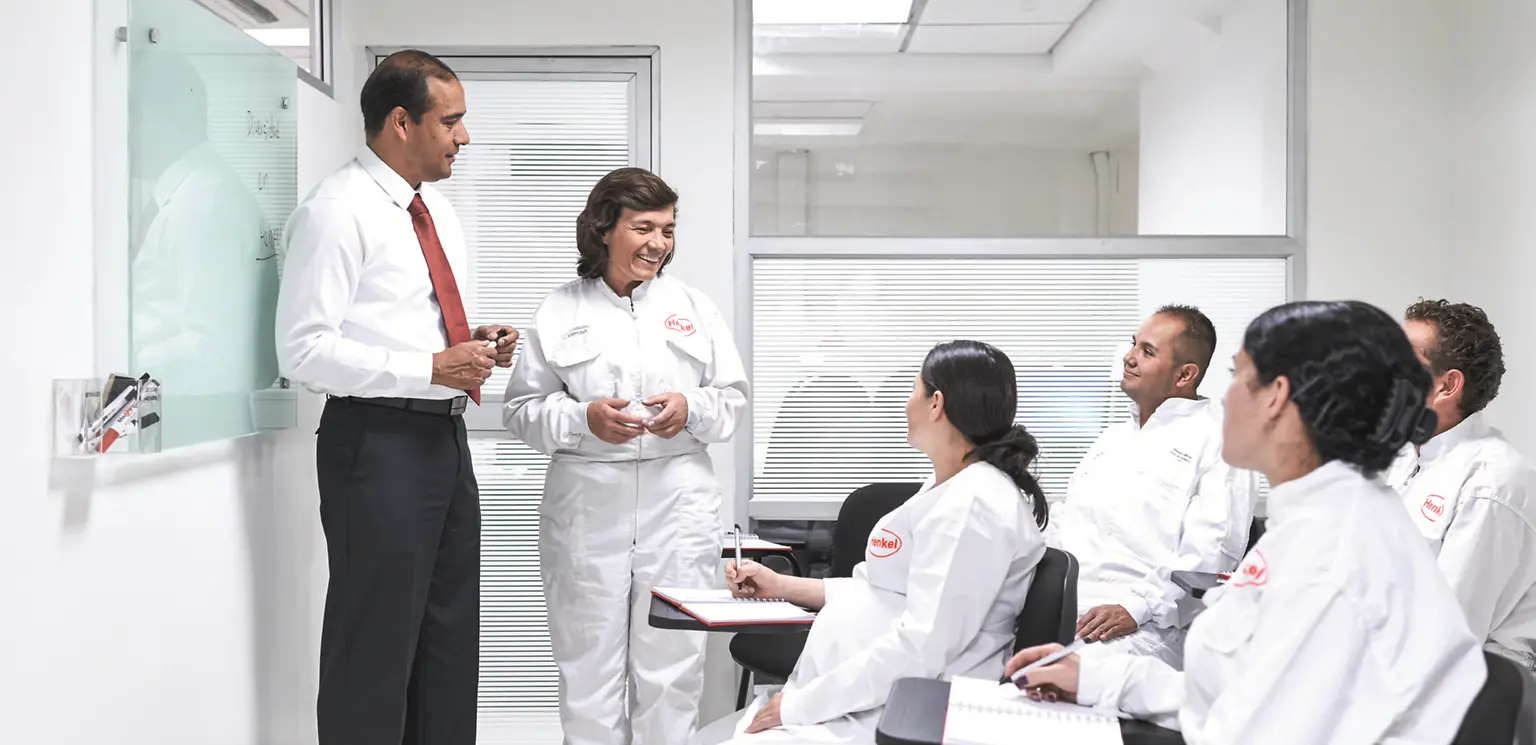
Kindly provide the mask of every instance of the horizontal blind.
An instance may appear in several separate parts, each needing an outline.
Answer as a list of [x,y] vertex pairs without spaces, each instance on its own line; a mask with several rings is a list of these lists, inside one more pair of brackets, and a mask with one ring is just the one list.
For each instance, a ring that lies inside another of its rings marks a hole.
[[[1177,266],[1134,259],[965,258],[794,258],[757,258],[753,264],[753,498],[840,498],[868,482],[921,480],[930,469],[925,457],[905,443],[905,402],[925,354],[935,343],[957,339],[985,341],[1005,351],[1016,367],[1019,401],[1016,417],[1041,443],[1036,472],[1049,498],[1062,499],[1072,471],[1105,425],[1129,415],[1129,402],[1118,389],[1119,359],[1151,303],[1163,289],[1202,307],[1212,316],[1222,339],[1234,339],[1275,294],[1285,297],[1285,260],[1172,260]],[[1173,282],[1166,288],[1148,288],[1147,282]]]
[[[491,80],[464,80],[471,145],[462,151],[453,177],[439,184],[460,215],[470,253],[465,294],[470,325],[507,323],[524,330],[538,304],[550,291],[576,278],[575,222],[593,185],[607,172],[631,164],[631,141],[635,123],[629,83],[609,80]],[[557,706],[557,672],[551,656],[537,554],[538,508],[548,458],[496,433],[471,443],[482,503],[482,579],[480,709],[485,723],[551,721]],[[502,399],[509,372],[499,368],[483,389],[489,409]]]

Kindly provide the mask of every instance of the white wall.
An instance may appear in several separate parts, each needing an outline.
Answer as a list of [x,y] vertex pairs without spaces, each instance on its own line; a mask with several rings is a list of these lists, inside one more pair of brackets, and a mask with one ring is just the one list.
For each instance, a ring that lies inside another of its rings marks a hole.
[[[1095,231],[1097,194],[1089,152],[996,144],[935,144],[867,145],[818,142],[808,146],[807,172],[776,168],[782,148],[755,146],[753,181],[753,220],[760,234],[846,236],[869,235],[1015,237],[1023,235],[1092,235]],[[807,226],[798,234],[789,223],[776,231],[786,207],[785,195],[802,194]],[[1135,230],[1135,181],[1107,205]]]
[[[35,120],[9,118],[0,124],[0,138],[21,145],[7,150],[5,164],[17,176],[0,188],[0,223],[8,227],[10,269],[0,274],[0,315],[47,321],[7,324],[0,334],[0,372],[11,396],[11,425],[0,431],[0,470],[7,482],[0,508],[0,581],[6,608],[0,615],[0,717],[6,742],[288,745],[313,741],[313,697],[325,555],[317,524],[311,428],[101,464],[53,462],[48,451],[51,380],[120,370],[109,345],[97,345],[92,274],[100,241],[103,258],[121,244],[127,197],[108,186],[93,199],[98,162],[124,163],[122,92],[93,98],[93,65],[120,66],[110,31],[127,16],[121,0],[0,0],[0,45],[9,68],[49,60],[46,73],[10,76],[6,91],[35,110],[49,112],[45,143]],[[300,83],[301,188],[312,182],[323,159],[334,103]],[[108,87],[121,80],[121,69],[101,77]]]
[[[669,270],[708,293],[731,317],[735,302],[733,274],[734,108],[734,4],[728,0],[637,0],[623,3],[599,0],[442,0],[428,7],[415,0],[370,0],[366,16],[354,15],[349,56],[356,80],[361,81],[370,65],[365,46],[535,46],[654,45],[660,47],[657,98],[660,108],[657,172],[678,190],[683,204],[678,232],[679,259]],[[722,635],[711,635],[704,717],[721,716],[733,707],[735,686],[730,658]],[[734,502],[734,463],[730,447],[712,448],[717,475],[726,489],[725,504],[728,513]],[[341,100],[354,101],[357,87],[337,91]],[[465,122],[474,136],[474,101]]]
[[1357,299],[1377,304],[1395,315],[1420,296],[1436,297],[1450,291],[1448,241],[1451,231],[1451,165],[1452,3],[1435,0],[1315,0],[1309,4],[1310,26],[1308,153],[1307,296],[1312,299]]
[[1188,21],[1183,34],[1171,34],[1162,42],[1181,46],[1168,56],[1174,61],[1147,75],[1140,92],[1140,144],[1139,233],[1146,235],[1284,235],[1286,227],[1286,0],[1246,0],[1213,30]]
[[1536,170],[1536,47],[1531,46],[1527,31],[1536,26],[1536,4],[1517,0],[1459,0],[1455,5],[1454,92],[1451,103],[1453,136],[1447,154],[1453,160],[1451,214],[1451,229],[1447,237],[1445,267],[1451,276],[1450,299],[1476,304],[1485,309],[1501,335],[1508,370],[1489,416],[1526,455],[1536,455],[1536,395],[1527,384],[1536,365],[1536,295],[1530,288],[1536,273],[1536,184],[1529,175]]

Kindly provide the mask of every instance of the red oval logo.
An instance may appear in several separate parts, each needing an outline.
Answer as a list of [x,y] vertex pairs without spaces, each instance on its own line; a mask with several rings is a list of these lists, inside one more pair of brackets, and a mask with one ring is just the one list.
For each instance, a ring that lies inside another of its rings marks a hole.
[[1429,495],[1425,500],[1421,506],[1421,513],[1425,518],[1431,522],[1437,522],[1443,515],[1445,508],[1445,501],[1443,497],[1439,495]]
[[869,551],[870,555],[875,558],[887,558],[898,552],[902,546],[902,540],[898,535],[886,529],[881,529],[880,533],[871,536]]
[[1228,585],[1234,587],[1261,586],[1267,583],[1267,560],[1260,550],[1255,549],[1231,575]]
[[696,329],[692,321],[673,314],[667,318],[665,324],[666,328],[680,333],[685,336],[690,336],[694,334]]

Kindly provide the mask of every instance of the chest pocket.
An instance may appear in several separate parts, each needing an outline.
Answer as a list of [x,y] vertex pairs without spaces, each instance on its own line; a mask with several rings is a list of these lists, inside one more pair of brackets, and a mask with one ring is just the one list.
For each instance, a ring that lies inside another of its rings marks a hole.
[[603,351],[601,336],[594,329],[576,329],[566,332],[543,345],[546,358],[554,369],[555,374],[562,380],[567,391],[579,401],[588,401],[618,395],[617,382],[613,371],[598,361]]
[[713,349],[708,337],[701,330],[687,336],[673,331],[669,331],[666,338],[667,347],[672,353],[672,369],[667,372],[674,379],[663,381],[657,381],[657,385],[668,390],[696,387],[706,384],[705,375],[713,359]]

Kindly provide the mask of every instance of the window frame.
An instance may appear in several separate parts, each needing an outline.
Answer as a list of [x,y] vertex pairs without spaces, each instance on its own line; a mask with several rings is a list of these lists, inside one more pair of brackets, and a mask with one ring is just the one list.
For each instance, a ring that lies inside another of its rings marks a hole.
[[[1308,0],[1287,0],[1287,211],[1285,236],[1176,235],[1144,236],[1068,236],[1001,238],[785,236],[756,236],[751,229],[753,46],[752,0],[735,0],[735,162],[734,242],[735,336],[746,341],[740,352],[750,377],[753,366],[753,265],[757,258],[800,257],[857,258],[928,257],[1000,257],[1019,258],[1081,256],[1113,258],[1281,258],[1287,261],[1287,298],[1292,301],[1306,298],[1307,60]],[[734,513],[754,519],[834,519],[824,514],[827,507],[785,500],[758,501],[753,499],[754,430],[751,405],[733,443],[735,468]]]
[[[631,104],[636,113],[635,126],[631,134],[631,165],[653,170],[659,156],[659,108],[656,94],[659,48],[655,46],[555,47],[501,47],[467,46],[401,47],[368,46],[366,50],[372,68],[390,54],[405,49],[420,49],[441,59],[461,78],[467,80],[599,80],[632,81]],[[501,416],[502,391],[484,390],[482,400],[485,405],[470,408],[463,416],[471,437],[505,437]],[[526,319],[507,319],[507,323],[520,324]]]
[[299,66],[298,73],[300,79],[328,97],[335,99],[334,78],[334,20],[333,10],[334,0],[310,0],[310,7],[310,71]]

